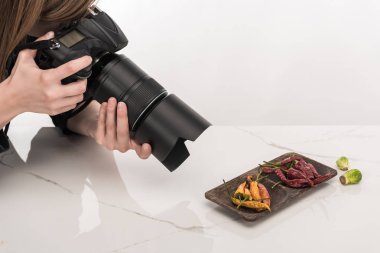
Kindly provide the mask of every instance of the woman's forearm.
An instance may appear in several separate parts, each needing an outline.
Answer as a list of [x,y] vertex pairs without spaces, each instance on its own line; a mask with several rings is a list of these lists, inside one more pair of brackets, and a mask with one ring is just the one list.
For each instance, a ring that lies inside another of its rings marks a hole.
[[100,104],[96,101],[92,101],[83,111],[68,120],[67,125],[68,129],[76,133],[94,138],[95,138],[95,134],[96,132],[98,115],[100,108]]
[[15,93],[14,95],[10,86],[9,88],[9,84],[7,80],[4,80],[0,85],[0,102],[1,100],[0,109],[0,128],[2,128],[15,117],[20,114],[22,113],[15,99]]

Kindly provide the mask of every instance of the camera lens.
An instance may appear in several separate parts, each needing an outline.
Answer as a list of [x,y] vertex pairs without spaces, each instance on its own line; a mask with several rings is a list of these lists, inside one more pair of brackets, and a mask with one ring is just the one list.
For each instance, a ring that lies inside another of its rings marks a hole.
[[169,95],[165,88],[148,75],[129,59],[126,56],[113,53],[107,53],[97,59],[92,69],[92,75],[89,80],[89,86],[88,91],[91,97],[101,103],[107,101],[109,97],[114,97],[119,101],[126,102],[128,109],[129,128],[132,137],[139,143],[149,143],[152,147],[152,153],[157,159],[171,171],[175,170],[190,155],[184,143],[187,140],[195,141],[202,132],[211,124],[193,110],[181,100],[173,94]]
[[114,97],[119,101],[125,102],[128,106],[128,113],[129,127],[132,132],[134,132],[139,124],[144,118],[151,108],[152,108],[161,100],[168,95],[167,91],[160,84],[150,77],[129,59],[123,55],[113,54],[109,53],[101,57],[93,67],[93,74],[89,81],[91,93],[92,93],[94,98],[100,102],[104,102],[110,97]]

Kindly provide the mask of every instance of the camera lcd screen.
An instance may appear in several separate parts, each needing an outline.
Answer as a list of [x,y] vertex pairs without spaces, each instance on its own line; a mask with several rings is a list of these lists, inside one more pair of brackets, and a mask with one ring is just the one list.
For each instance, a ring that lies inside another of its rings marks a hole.
[[86,37],[76,30],[74,30],[69,33],[65,35],[61,38],[58,40],[62,43],[67,47],[70,48],[76,44],[81,41]]

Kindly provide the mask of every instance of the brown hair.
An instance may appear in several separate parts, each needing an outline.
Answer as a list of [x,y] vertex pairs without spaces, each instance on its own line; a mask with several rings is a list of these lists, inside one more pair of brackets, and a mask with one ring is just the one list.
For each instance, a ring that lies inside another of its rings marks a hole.
[[39,21],[44,22],[68,22],[86,16],[88,7],[95,1],[93,0],[13,0],[0,0],[0,28],[1,39],[0,40],[0,81],[4,79],[6,64],[8,58],[17,45],[22,42],[30,31]]

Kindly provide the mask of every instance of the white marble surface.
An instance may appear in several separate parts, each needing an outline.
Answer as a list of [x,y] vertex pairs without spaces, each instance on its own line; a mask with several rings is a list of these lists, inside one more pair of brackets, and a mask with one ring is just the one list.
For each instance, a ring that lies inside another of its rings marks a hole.
[[[170,173],[153,157],[146,161],[141,161],[132,153],[123,154],[110,152],[96,145],[94,141],[81,137],[63,137],[56,129],[47,127],[40,129],[36,126],[12,126],[10,135],[17,152],[2,154],[0,168],[0,252],[92,252],[246,252],[250,247],[253,252],[378,252],[377,242],[380,238],[380,158],[379,154],[380,126],[325,126],[311,127],[305,126],[211,127],[194,143],[188,144],[192,156],[175,173]],[[360,185],[352,186],[342,186],[336,177],[311,194],[285,209],[257,222],[250,223],[231,215],[204,198],[204,192],[220,184],[223,179],[230,179],[254,167],[263,160],[268,160],[290,151],[296,151],[333,167],[336,159],[340,155],[350,156],[353,166],[362,170],[364,177]]]

